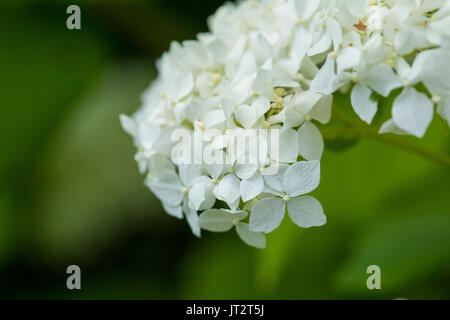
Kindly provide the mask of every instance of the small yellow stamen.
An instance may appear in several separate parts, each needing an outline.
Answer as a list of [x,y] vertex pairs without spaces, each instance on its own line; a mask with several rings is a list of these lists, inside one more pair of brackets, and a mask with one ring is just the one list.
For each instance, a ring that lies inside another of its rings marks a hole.
[[433,95],[432,98],[432,102],[436,104],[440,103],[440,102],[442,98],[438,95]]
[[274,90],[274,91],[277,96],[282,97],[285,95],[286,95],[286,90],[284,89],[285,88],[279,87]]
[[275,101],[275,102],[277,105],[281,105],[283,103],[283,99],[279,96],[278,96]]
[[270,122],[269,122],[265,120],[262,125],[263,125],[264,129],[269,129],[271,126]]
[[219,83],[221,80],[221,74],[217,72],[215,72],[211,74],[211,79],[215,85],[216,84]]

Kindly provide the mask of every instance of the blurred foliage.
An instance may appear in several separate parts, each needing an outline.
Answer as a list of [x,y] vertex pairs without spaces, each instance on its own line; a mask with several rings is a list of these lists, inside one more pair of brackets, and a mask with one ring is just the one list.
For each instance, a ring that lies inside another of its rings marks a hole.
[[[154,61],[169,46],[170,41],[187,39],[206,29],[206,18],[222,1],[75,1],[22,1],[3,1],[0,5],[0,38],[6,49],[0,51],[1,86],[0,105],[0,289],[0,298],[136,298],[202,298],[337,299],[450,298],[450,173],[447,168],[378,140],[361,135],[339,119],[321,129],[326,139],[327,150],[322,160],[322,183],[313,194],[321,200],[329,220],[323,228],[299,229],[287,218],[280,228],[268,235],[268,247],[262,251],[243,245],[234,232],[223,234],[203,233],[202,240],[192,236],[185,222],[170,217],[164,213],[155,197],[144,187],[133,158],[134,149],[131,139],[121,130],[118,119],[120,113],[132,113],[139,105],[139,96],[155,75]],[[406,141],[443,153],[449,153],[450,146],[445,127],[436,117],[423,140],[402,136]],[[82,7],[82,31],[68,31],[65,26],[65,7],[74,2]],[[65,288],[66,266],[77,263],[82,269],[82,291],[70,291]],[[366,268],[374,263],[381,266],[381,290],[368,291]],[[348,117],[354,117],[346,96],[340,95],[334,102]],[[381,111],[374,121],[378,126],[388,115],[389,98],[380,102]]]

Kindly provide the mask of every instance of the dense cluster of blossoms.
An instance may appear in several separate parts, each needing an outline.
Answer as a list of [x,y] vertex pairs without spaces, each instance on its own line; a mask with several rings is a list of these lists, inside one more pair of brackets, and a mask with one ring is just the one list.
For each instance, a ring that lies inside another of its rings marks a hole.
[[[320,184],[320,159],[325,145],[317,125],[330,121],[333,93],[338,90],[349,92],[353,109],[363,121],[370,123],[377,111],[377,97],[387,97],[393,90],[401,88],[392,105],[392,118],[381,126],[380,133],[389,132],[422,137],[432,119],[435,105],[440,116],[450,123],[450,40],[450,0],[246,0],[237,4],[229,3],[222,6],[209,20],[210,32],[199,34],[196,40],[173,44],[157,63],[159,75],[144,94],[142,108],[131,118],[121,115],[123,128],[133,136],[138,150],[136,157],[141,173],[147,173],[146,184],[161,201],[168,214],[181,219],[185,217],[195,235],[200,236],[200,230],[227,231],[234,227],[244,242],[257,247],[265,247],[265,235],[278,227],[287,212],[293,222],[304,228],[324,225],[326,220],[321,204],[313,197],[307,195]],[[174,131],[181,128],[193,132],[202,131],[205,137],[202,143],[226,157],[230,147],[226,138],[228,130],[279,129],[279,152],[275,154],[262,147],[256,163],[238,162],[237,158],[246,156],[245,149],[228,163],[179,163],[173,159],[176,146],[173,136]],[[276,174],[265,174],[274,164],[277,168]]]

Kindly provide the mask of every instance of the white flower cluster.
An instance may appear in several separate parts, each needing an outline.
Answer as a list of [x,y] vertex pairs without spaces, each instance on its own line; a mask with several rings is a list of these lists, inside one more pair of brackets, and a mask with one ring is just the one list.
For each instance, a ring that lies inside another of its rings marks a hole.
[[[185,217],[195,235],[200,236],[200,229],[218,232],[230,230],[233,226],[244,242],[255,247],[265,247],[265,235],[280,226],[286,211],[293,222],[304,228],[323,225],[327,221],[321,205],[314,197],[306,195],[320,184],[320,159],[325,145],[316,123],[326,124],[331,118],[332,94],[337,90],[351,90],[351,104],[361,119],[370,123],[377,111],[377,97],[387,97],[394,89],[403,88],[393,102],[391,119],[383,124],[380,131],[423,136],[433,116],[435,103],[440,116],[450,122],[450,40],[450,0],[247,0],[236,4],[226,3],[209,20],[211,32],[198,35],[195,41],[174,42],[157,64],[159,75],[144,94],[142,108],[131,118],[121,115],[122,127],[134,137],[138,152],[135,157],[142,173],[149,172],[145,183],[161,201],[167,213],[178,218]],[[238,157],[246,157],[246,150],[235,156],[230,164],[177,163],[173,158],[173,132],[181,128],[193,132],[202,131],[205,137],[202,143],[228,158],[230,147],[226,138],[228,130],[279,129],[279,151],[276,155],[267,148],[260,148],[257,164],[237,162]],[[276,174],[267,174],[273,166],[277,166]],[[249,216],[248,223],[242,222]]]

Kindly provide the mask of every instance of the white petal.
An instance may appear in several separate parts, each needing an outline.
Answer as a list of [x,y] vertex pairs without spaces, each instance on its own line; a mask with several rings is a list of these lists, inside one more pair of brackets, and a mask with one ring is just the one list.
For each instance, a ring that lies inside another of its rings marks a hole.
[[204,117],[203,124],[204,128],[211,128],[215,126],[223,124],[224,121],[225,123],[225,115],[223,110],[219,109],[220,110],[214,110],[207,113]]
[[272,231],[278,227],[281,223],[283,219],[285,212],[285,201],[279,198],[269,197],[271,198],[265,198],[260,200],[253,206],[250,217],[250,230],[254,232],[261,232],[268,233]]
[[409,64],[403,57],[399,56],[396,60],[396,66],[397,74],[403,79],[408,79],[410,74],[412,70],[411,66]]
[[138,136],[137,135],[137,128],[136,124],[133,119],[123,114],[120,115],[120,120],[122,128],[129,134],[134,137]]
[[320,4],[320,1],[314,0],[295,0],[295,6],[298,18],[302,20],[306,20],[310,18],[315,12]]
[[400,31],[396,34],[395,39],[395,46],[396,52],[400,55],[404,55],[408,54],[412,52],[417,48],[418,49],[426,47],[431,46],[431,44],[427,38],[427,27],[422,27],[416,26],[414,27],[410,27],[406,29]]
[[243,179],[240,185],[240,193],[243,201],[246,202],[254,198],[260,194],[261,194],[264,188],[264,181],[260,174],[255,173],[253,177],[244,181]]
[[167,87],[167,93],[168,97],[169,97],[175,101],[177,101],[182,98],[189,94],[193,90],[194,82],[193,77],[191,73],[174,73],[170,83]]
[[238,209],[240,202],[240,198],[238,197],[235,201],[231,203],[227,203],[230,209],[230,210],[234,211],[238,210]]
[[288,163],[296,161],[298,156],[298,135],[296,130],[290,129],[282,129],[279,135],[279,141],[278,156],[272,149],[271,155],[272,159],[277,161],[284,162]]
[[431,121],[433,116],[433,105],[426,95],[417,91],[412,86],[404,89],[400,95],[395,100],[393,104],[392,113],[394,122],[402,129],[420,138],[423,136]]
[[176,176],[175,169],[175,168],[172,162],[163,156],[159,154],[154,154],[149,161],[149,169],[153,175],[155,175],[158,179],[163,180],[167,180],[167,176],[170,180],[170,178]]
[[366,13],[368,2],[368,0],[346,0],[345,4],[347,9],[350,13],[351,14],[356,17],[362,17]]
[[333,95],[325,95],[321,97],[321,98],[314,106],[309,113],[309,115],[311,118],[316,120],[323,124],[325,124],[329,122],[331,118],[331,111],[333,99]]
[[335,70],[335,59],[328,57],[325,63],[319,71],[313,80],[311,84],[310,90],[316,92],[322,93],[327,95],[332,93],[334,90],[333,86],[333,82],[336,77]]
[[249,45],[252,49],[252,51],[255,55],[256,61],[260,63],[264,62],[268,59],[270,59],[273,54],[274,49],[273,47],[268,41],[265,36],[260,33],[250,33],[249,40],[250,40],[250,44]]
[[148,151],[152,149],[155,142],[158,138],[160,135],[161,131],[160,127],[151,122],[145,121],[141,123],[140,123],[138,127],[139,143],[140,141],[141,146],[145,147]]
[[240,78],[232,82],[231,87],[234,96],[237,104],[241,104],[242,103],[252,94],[252,90],[256,76],[256,72],[255,74],[250,74],[242,78]]
[[328,32],[324,32],[321,37],[319,41],[312,45],[308,52],[307,51],[308,56],[311,56],[319,54],[324,52],[328,50],[332,44],[332,40],[331,36]]
[[272,82],[273,78],[272,71],[264,69],[260,69],[254,82],[254,91],[259,94],[265,96],[263,95],[269,96],[273,91],[273,84]]
[[371,100],[370,99],[372,92],[368,87],[361,83],[356,83],[351,93],[351,103],[354,110],[362,120],[370,124],[377,111],[377,103]]
[[[285,116],[284,119],[278,119],[280,120],[273,123],[282,122],[283,122],[283,128],[291,128],[296,127],[300,125],[304,122],[305,115],[304,113],[300,113],[297,109],[292,107],[288,107],[278,114],[278,116],[285,112]],[[275,119],[277,115],[270,117],[271,122]]]
[[182,219],[183,217],[182,207],[180,205],[174,206],[166,204],[167,203],[162,202],[162,205],[165,211],[170,215],[179,219]]
[[438,106],[437,111],[441,117],[447,121],[450,126],[450,97],[446,97]]
[[311,161],[303,161],[297,162],[291,165],[286,171],[284,177],[284,182],[285,190],[288,196],[293,197],[300,195],[306,194],[312,191],[317,188],[320,182],[320,162],[316,160]]
[[258,119],[255,110],[251,106],[243,104],[243,105],[238,106],[238,107],[235,112],[235,116],[237,121],[245,128],[247,129],[252,127]]
[[214,193],[218,199],[225,201],[230,207],[235,205],[234,204],[240,197],[240,181],[235,175],[231,174],[227,174],[219,183],[214,190]]
[[179,173],[180,179],[185,186],[187,187],[191,184],[194,179],[200,176],[201,176],[202,169],[202,165],[188,164],[181,164],[183,165],[179,165]]
[[192,231],[195,236],[200,237],[200,233],[201,233],[198,219],[198,215],[197,212],[187,207],[187,205],[184,205],[183,209],[185,214],[186,219]]
[[199,217],[199,224],[201,228],[209,231],[216,232],[223,232],[228,231],[234,226],[233,221],[234,217],[240,220],[245,218],[247,214],[245,213],[239,213],[233,214],[220,210],[214,209],[204,211]]
[[223,98],[221,103],[224,113],[226,119],[230,118],[236,108],[236,105],[233,99],[227,98]]
[[383,96],[387,97],[391,91],[399,87],[403,84],[401,80],[388,65],[382,65],[377,65],[361,76],[361,79],[374,90]]
[[429,23],[428,34],[428,39],[432,42],[436,44],[440,44],[446,40],[447,42],[450,35],[450,17],[446,17],[446,18],[438,20],[439,21],[432,21]]
[[321,134],[319,129],[311,122],[307,121],[302,125],[298,131],[299,141],[299,152],[301,156],[307,160],[320,160],[322,154],[324,149],[324,142]]
[[203,183],[195,183],[189,188],[188,195],[188,204],[190,208],[196,211],[198,211],[201,205],[205,200],[206,185]]
[[236,74],[235,73],[234,78],[241,78],[245,77],[249,75],[253,75],[257,71],[257,67],[254,54],[250,51],[247,51],[242,57],[239,64]]
[[337,72],[340,73],[345,70],[350,69],[356,66],[360,63],[361,56],[361,52],[360,49],[353,47],[347,47],[339,51],[339,53],[336,60],[337,64]]
[[291,50],[291,56],[294,66],[295,72],[298,70],[307,51],[310,47],[312,42],[311,33],[307,31],[304,27],[300,27],[295,30],[294,41]]
[[153,149],[158,152],[164,155],[169,156],[174,146],[176,145],[177,141],[173,141],[172,138],[172,134],[178,127],[174,126],[172,127],[166,127],[160,130],[160,132],[155,137],[153,141]]
[[[212,155],[213,159],[217,159],[217,161],[214,160],[213,163],[209,164],[205,164],[205,168],[206,170],[210,175],[213,179],[218,179],[221,175],[224,169],[225,153],[221,150],[215,150],[215,153]],[[218,160],[222,158],[222,161]]]
[[146,184],[155,195],[163,202],[168,203],[174,206],[179,205],[183,199],[183,195],[182,191],[183,187],[176,175],[172,175],[166,177],[165,181],[157,179],[147,179]]
[[270,108],[270,102],[269,98],[262,96],[258,96],[252,101],[251,106],[254,108],[256,115],[258,118],[265,114]]
[[270,175],[265,175],[263,178],[267,186],[274,190],[277,193],[273,193],[278,195],[284,192],[284,176],[286,171],[289,167],[288,165],[284,164],[279,164],[277,173],[276,174]]
[[406,135],[410,134],[406,131],[402,129],[397,126],[393,119],[388,119],[390,120],[385,121],[381,127],[380,126],[379,132],[380,134],[385,133],[393,133],[401,135]]
[[200,211],[209,209],[213,207],[215,203],[216,199],[215,194],[214,196],[213,190],[215,186],[209,177],[203,177],[209,181],[205,183],[205,187],[204,200],[201,204],[199,208]]
[[412,78],[420,77],[427,89],[434,94],[447,95],[450,91],[450,81],[448,81],[448,76],[450,73],[450,55],[449,49],[443,49],[426,50],[419,54],[413,64],[411,74],[412,72]]
[[258,167],[256,160],[250,160],[253,158],[246,157],[245,163],[241,164],[239,164],[239,163],[235,165],[235,174],[241,179],[248,179],[252,177],[255,173],[257,171]]
[[334,18],[330,17],[327,20],[327,24],[328,32],[330,32],[334,48],[335,51],[337,51],[339,47],[342,42],[343,37],[343,33],[342,29],[340,25]]
[[287,204],[288,208],[288,214],[294,223],[301,227],[306,228],[316,226],[323,226],[326,222],[326,217],[324,214],[323,209],[319,201],[313,197],[309,196],[304,196],[289,200]]
[[245,223],[239,223],[236,227],[236,231],[240,238],[247,244],[254,247],[262,249],[266,247],[266,238],[264,234],[260,232],[254,232],[249,229],[249,225]]
[[295,99],[294,100],[289,107],[289,109],[295,109],[299,114],[304,115],[308,114],[319,101],[322,97],[322,95],[318,93],[310,91],[301,91],[303,92],[298,92],[293,99]]

